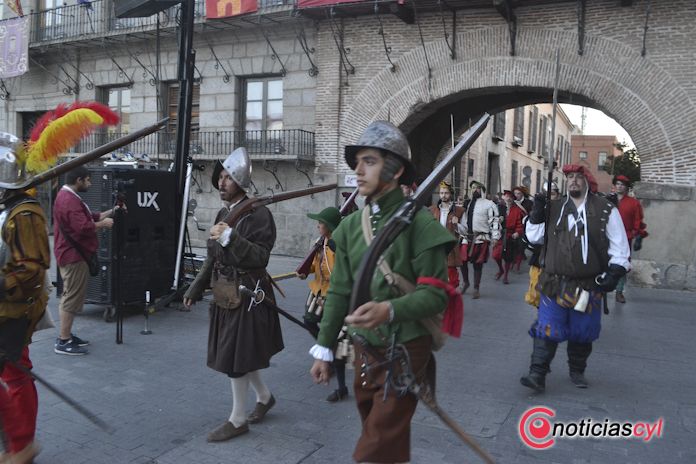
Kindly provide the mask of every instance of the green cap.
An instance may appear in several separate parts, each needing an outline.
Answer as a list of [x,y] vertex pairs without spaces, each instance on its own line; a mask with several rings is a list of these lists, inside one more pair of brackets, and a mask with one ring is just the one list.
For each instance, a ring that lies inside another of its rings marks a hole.
[[316,220],[326,225],[332,233],[336,229],[342,218],[339,209],[335,207],[328,207],[323,210],[317,214],[310,213],[306,215],[311,219]]

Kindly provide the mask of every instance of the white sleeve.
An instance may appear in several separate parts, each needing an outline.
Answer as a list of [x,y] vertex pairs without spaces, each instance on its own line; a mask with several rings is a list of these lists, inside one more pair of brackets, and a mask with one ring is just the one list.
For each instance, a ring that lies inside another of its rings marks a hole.
[[463,220],[464,218],[457,223],[457,232],[461,235],[465,235],[467,231],[466,226],[462,223],[464,222]]
[[232,228],[228,228],[221,234],[217,241],[220,243],[223,248],[227,246],[229,244],[231,235],[233,231],[233,229]]
[[608,253],[610,257],[609,264],[616,264],[624,267],[627,271],[630,270],[630,247],[623,222],[617,208],[612,208],[607,225],[606,234],[609,241],[609,246]]
[[525,229],[525,233],[528,240],[530,244],[537,245],[543,244],[545,229],[545,223],[534,224],[529,221],[526,221]]
[[330,349],[316,344],[309,350],[309,354],[313,356],[315,359],[324,361],[328,362],[332,362],[334,360],[333,351]]

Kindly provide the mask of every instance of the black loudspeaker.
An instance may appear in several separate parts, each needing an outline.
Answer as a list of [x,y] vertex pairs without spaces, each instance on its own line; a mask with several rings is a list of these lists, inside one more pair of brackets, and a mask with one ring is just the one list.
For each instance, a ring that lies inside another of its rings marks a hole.
[[114,0],[114,8],[116,17],[121,18],[148,17],[153,15],[179,4],[183,0]]
[[114,288],[118,285],[121,301],[125,304],[139,304],[145,302],[145,291],[150,291],[152,301],[170,292],[175,269],[178,226],[178,217],[176,213],[176,180],[175,173],[157,170],[116,167],[90,168],[92,186],[81,196],[92,211],[104,211],[113,207],[117,194],[122,195],[128,211],[121,216],[122,239],[117,243],[115,229],[99,231],[98,255],[101,271],[98,276],[90,277],[86,298],[90,303],[116,304]]

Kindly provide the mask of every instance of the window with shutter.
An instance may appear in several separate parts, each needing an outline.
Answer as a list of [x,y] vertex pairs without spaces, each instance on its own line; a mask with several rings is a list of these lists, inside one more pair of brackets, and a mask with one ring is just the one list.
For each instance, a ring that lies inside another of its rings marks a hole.
[[[169,118],[167,125],[167,132],[175,135],[177,126],[180,85],[178,82],[167,82],[167,106],[164,111]],[[191,122],[191,139],[194,140],[194,134],[199,133],[200,103],[200,82],[194,82],[193,87]]]
[[546,126],[546,117],[542,115],[539,120],[539,138],[538,142],[539,144],[539,151],[538,156],[543,157],[541,158],[547,159],[548,152],[547,149]]
[[537,107],[533,107],[529,114],[530,118],[528,140],[528,153],[534,153],[537,149],[538,111]]
[[518,162],[514,160],[512,161],[511,176],[511,191],[515,187],[517,186],[518,172]]
[[512,144],[516,146],[520,146],[523,144],[524,128],[524,107],[517,107],[514,111],[513,136]]
[[494,115],[493,128],[493,132],[492,136],[494,141],[500,141],[504,140],[505,136],[505,113],[504,111]]
[[541,185],[542,175],[542,171],[537,169],[536,172],[536,191],[537,193],[541,192]]

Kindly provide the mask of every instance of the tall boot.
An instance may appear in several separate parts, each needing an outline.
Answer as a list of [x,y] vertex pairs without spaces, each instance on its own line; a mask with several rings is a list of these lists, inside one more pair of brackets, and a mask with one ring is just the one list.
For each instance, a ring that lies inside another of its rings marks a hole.
[[474,266],[474,291],[471,299],[476,299],[480,298],[480,294],[479,289],[482,276],[482,269],[483,265],[475,263]]
[[511,268],[513,264],[512,262],[508,262],[506,261],[505,265],[505,269],[504,273],[503,282],[505,284],[509,284],[508,275]]
[[495,279],[497,280],[501,279],[499,278],[504,275],[503,261],[501,260],[496,259],[495,261],[498,267],[498,271],[495,276]]
[[531,357],[530,370],[528,375],[520,379],[521,384],[540,393],[545,391],[545,378],[547,373],[550,372],[550,364],[555,355],[558,343],[550,340],[535,338],[533,340],[533,351]]
[[588,383],[584,375],[587,363],[587,360],[592,351],[592,343],[581,343],[568,341],[567,349],[569,370],[571,380],[574,385],[579,388],[588,388]]
[[468,269],[468,265],[465,261],[460,267],[461,272],[463,281],[462,285],[462,289],[461,293],[464,294],[469,287],[470,285],[469,280]]

